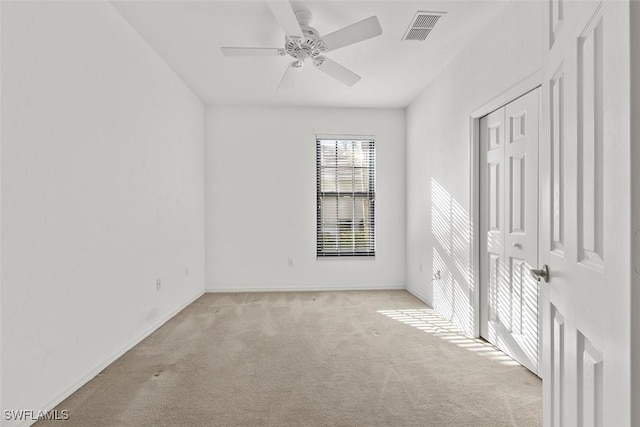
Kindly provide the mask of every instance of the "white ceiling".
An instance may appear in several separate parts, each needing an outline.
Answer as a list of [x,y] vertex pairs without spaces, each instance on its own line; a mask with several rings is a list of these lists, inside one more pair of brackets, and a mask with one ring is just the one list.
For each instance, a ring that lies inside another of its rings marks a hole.
[[[303,7],[314,13],[311,25],[324,35],[373,15],[377,16],[384,31],[381,36],[327,53],[328,57],[363,77],[353,88],[345,86],[307,64],[293,86],[277,91],[277,86],[288,64],[293,60],[289,57],[224,57],[220,50],[220,46],[273,47],[281,48],[284,44],[284,34],[266,4],[261,1],[221,1],[217,0],[183,1],[112,1],[115,7],[169,65],[208,105],[271,105],[377,107],[406,107],[443,68],[504,5],[504,1],[381,1],[341,0],[292,2],[294,8]],[[417,10],[447,12],[424,42],[400,41]]]

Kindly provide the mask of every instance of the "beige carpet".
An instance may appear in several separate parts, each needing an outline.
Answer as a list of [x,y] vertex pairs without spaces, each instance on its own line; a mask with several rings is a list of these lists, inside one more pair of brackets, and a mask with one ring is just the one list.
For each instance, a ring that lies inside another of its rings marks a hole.
[[339,292],[206,294],[113,364],[57,407],[69,411],[70,420],[39,422],[37,426],[371,426],[541,426],[541,380],[486,344],[461,337],[451,325],[405,291],[356,291]]

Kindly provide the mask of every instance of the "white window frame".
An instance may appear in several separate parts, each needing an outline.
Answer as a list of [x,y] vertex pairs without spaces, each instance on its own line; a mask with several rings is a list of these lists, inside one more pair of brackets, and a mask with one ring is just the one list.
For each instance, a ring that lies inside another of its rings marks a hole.
[[[375,154],[375,137],[371,136],[335,135],[316,135],[316,144],[317,233],[317,258],[334,257],[375,257],[375,177],[376,173]],[[354,142],[367,144],[367,166],[357,165],[351,156],[351,165],[347,166],[343,159],[338,154],[338,148],[340,144],[349,144]],[[350,167],[352,182],[351,188],[341,188],[337,183],[334,189],[327,188],[327,183],[323,181],[323,169],[335,170],[336,175],[335,182],[338,183],[338,170],[340,170],[343,184],[345,173],[349,173]],[[322,157],[321,147],[330,144],[334,144],[336,148],[335,161],[330,162]],[[323,202],[335,199],[336,213],[328,219],[323,215]],[[367,174],[367,185],[365,190],[356,188],[356,171]],[[356,206],[362,206],[362,199],[368,201],[363,205],[367,206],[368,211],[364,218],[358,219],[355,213]],[[353,207],[350,217],[342,211],[338,214],[338,205],[348,205],[350,199]]]

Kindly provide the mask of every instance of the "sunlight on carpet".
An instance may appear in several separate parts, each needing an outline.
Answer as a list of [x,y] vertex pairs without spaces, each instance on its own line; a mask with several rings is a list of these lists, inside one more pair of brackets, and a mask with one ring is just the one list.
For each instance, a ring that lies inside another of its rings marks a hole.
[[467,350],[476,353],[507,366],[519,366],[519,363],[515,361],[510,357],[487,342],[483,340],[465,336],[461,330],[452,323],[441,316],[432,309],[395,309],[391,310],[378,310],[377,312],[390,318],[408,325],[440,338]]

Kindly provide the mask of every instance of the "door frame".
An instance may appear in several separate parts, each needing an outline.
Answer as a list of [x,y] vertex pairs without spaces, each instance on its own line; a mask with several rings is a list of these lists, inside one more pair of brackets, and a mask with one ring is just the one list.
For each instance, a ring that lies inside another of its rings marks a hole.
[[[640,25],[640,2],[630,2],[631,62],[631,188],[632,212],[631,216],[633,237],[631,254],[632,258],[632,268],[631,301],[634,307],[640,306],[640,185],[635,183],[640,182],[640,135],[640,77],[637,77],[640,69]],[[631,419],[633,425],[640,423],[640,363],[632,363],[640,354],[640,315],[632,309],[631,314],[631,406],[632,410]]]
[[[479,338],[481,325],[480,304],[481,267],[480,252],[480,138],[480,119],[494,111],[506,105],[525,94],[542,86],[542,70],[538,70],[474,110],[470,115],[469,158],[469,186],[470,190],[469,209],[471,221],[471,267],[474,286],[472,300],[474,319],[473,331],[474,337]],[[542,360],[542,343],[541,339],[542,331],[540,331],[539,360]],[[540,237],[538,234],[538,259],[541,259]],[[542,322],[542,310],[538,309],[538,321]],[[543,134],[540,132],[538,148],[543,140]],[[542,102],[539,102],[538,110],[541,115]],[[540,295],[538,303],[540,308]]]

